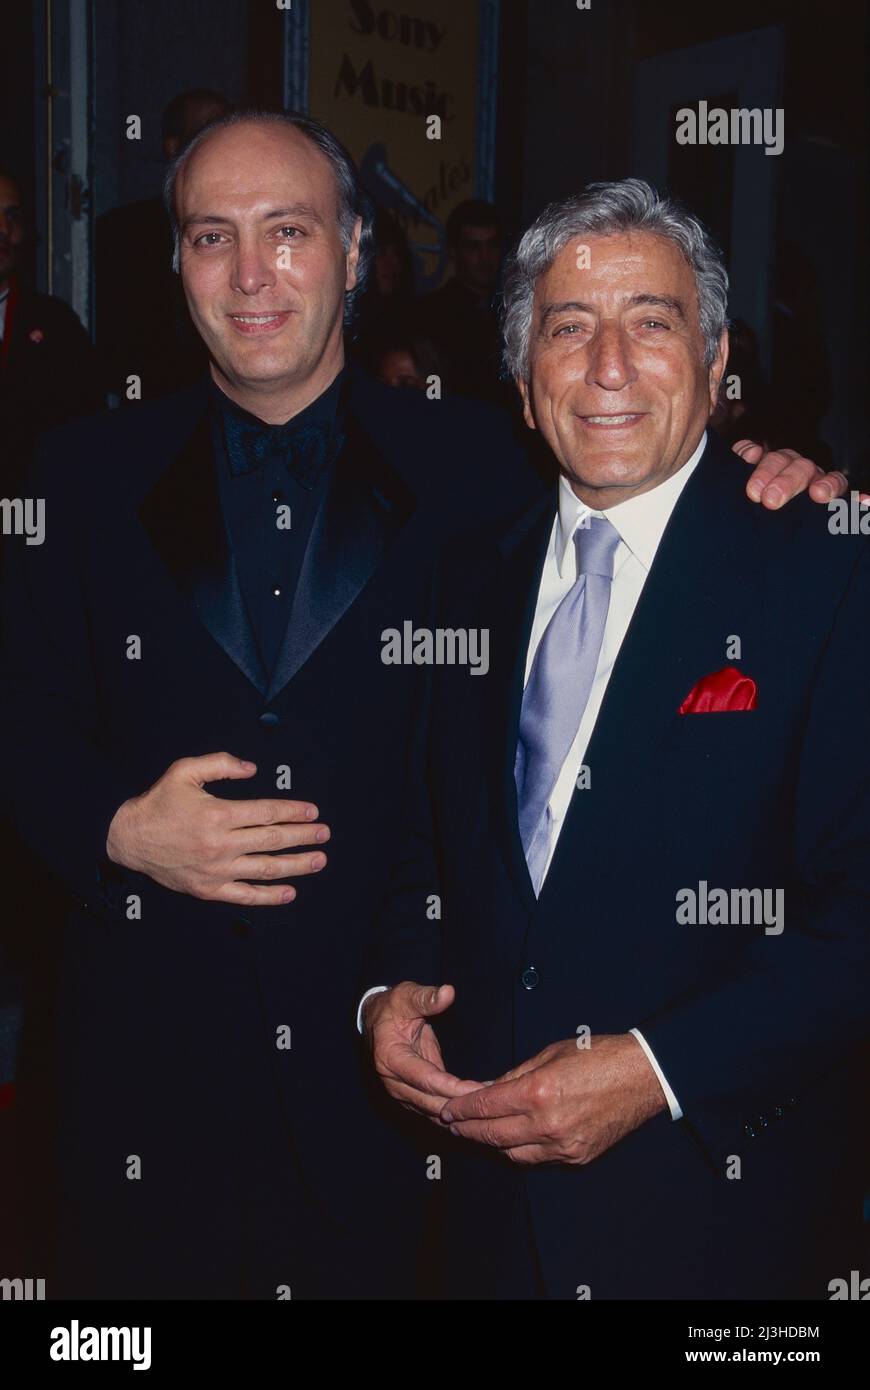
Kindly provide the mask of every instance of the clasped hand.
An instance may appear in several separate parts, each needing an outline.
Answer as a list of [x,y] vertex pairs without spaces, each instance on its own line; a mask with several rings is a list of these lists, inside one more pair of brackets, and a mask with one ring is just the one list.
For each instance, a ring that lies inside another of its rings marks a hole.
[[576,1037],[556,1042],[491,1082],[462,1079],[447,1072],[431,1019],[445,1012],[455,1000],[452,986],[435,987],[405,982],[366,1001],[363,1020],[375,1067],[390,1096],[458,1136],[498,1149],[516,1164],[562,1163],[580,1165],[589,1163],[634,1129],[668,1106],[662,1088],[641,1046],[632,1034],[593,1034],[588,1048],[578,1046]]

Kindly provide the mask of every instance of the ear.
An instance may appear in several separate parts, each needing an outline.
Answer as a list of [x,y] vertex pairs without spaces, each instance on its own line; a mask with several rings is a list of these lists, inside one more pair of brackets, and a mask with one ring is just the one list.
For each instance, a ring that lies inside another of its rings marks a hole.
[[537,427],[533,415],[528,381],[519,377],[515,377],[515,383],[520,393],[523,404],[523,415],[525,423],[530,429],[535,430]]
[[345,288],[347,292],[354,288],[357,282],[357,269],[360,251],[360,241],[362,226],[362,218],[357,218],[355,224],[350,247],[346,254],[346,281]]
[[719,393],[721,381],[724,374],[727,362],[729,345],[729,335],[726,327],[721,333],[715,357],[709,368],[709,376],[708,374],[711,412],[716,410],[719,399]]

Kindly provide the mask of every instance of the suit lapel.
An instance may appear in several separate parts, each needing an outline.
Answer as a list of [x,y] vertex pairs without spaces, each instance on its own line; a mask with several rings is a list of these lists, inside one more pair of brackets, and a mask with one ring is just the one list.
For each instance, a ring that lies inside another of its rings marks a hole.
[[243,601],[236,562],[229,546],[220,503],[209,414],[204,402],[191,436],[142,502],[139,516],[149,536],[180,590],[190,599],[200,620],[223,650],[260,692],[264,694],[269,683]]
[[483,612],[497,615],[490,645],[492,667],[487,683],[488,707],[484,721],[485,737],[488,741],[487,766],[499,844],[514,885],[526,907],[533,910],[536,902],[519,833],[516,784],[514,768],[528,646],[535,613],[540,579],[555,515],[554,497],[552,491],[543,497],[502,537],[491,588],[486,597]]
[[273,700],[308,660],[364,588],[416,505],[409,490],[364,433],[357,420],[350,414],[345,423],[346,438],[335,463],[331,481],[317,515],[305,555],[288,624],[267,691],[268,700]]

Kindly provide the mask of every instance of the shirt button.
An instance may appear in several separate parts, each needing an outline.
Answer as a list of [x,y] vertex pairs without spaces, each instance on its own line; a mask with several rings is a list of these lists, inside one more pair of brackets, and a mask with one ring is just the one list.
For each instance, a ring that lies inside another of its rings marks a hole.
[[281,596],[282,591],[280,587],[276,586],[277,587],[273,587],[272,592],[273,596],[277,597]]
[[521,981],[526,990],[530,991],[536,988],[540,980],[539,974],[536,968],[529,966],[522,972]]

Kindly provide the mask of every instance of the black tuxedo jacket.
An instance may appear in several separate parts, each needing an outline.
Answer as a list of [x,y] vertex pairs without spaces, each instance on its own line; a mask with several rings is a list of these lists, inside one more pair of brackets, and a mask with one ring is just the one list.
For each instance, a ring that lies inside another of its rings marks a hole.
[[[372,974],[364,958],[402,824],[405,768],[416,729],[419,669],[383,664],[381,633],[423,613],[436,538],[486,510],[523,506],[537,487],[505,419],[490,409],[386,390],[357,374],[351,379],[345,441],[308,545],[287,633],[274,670],[261,670],[219,508],[205,387],[89,421],[49,436],[27,492],[46,501],[46,541],[40,548],[10,541],[6,581],[2,683],[3,777],[9,812],[24,840],[70,895],[70,914],[47,924],[44,960],[57,963],[57,1001],[51,1020],[58,1117],[61,1226],[71,1284],[99,1292],[207,1293],[207,1268],[227,1257],[221,1243],[246,1143],[244,1101],[255,1088],[287,1114],[300,1177],[323,1218],[376,1236],[367,1258],[386,1252],[390,1232],[402,1229],[401,1184],[413,1195],[423,1191],[425,1166],[376,1116],[363,1090],[355,1015],[359,993]],[[211,785],[215,796],[311,798],[332,830],[325,872],[297,883],[298,899],[284,908],[241,911],[166,891],[146,877],[114,873],[104,858],[106,831],[120,802],[147,789],[177,757],[223,750],[258,764],[254,779]],[[142,1157],[143,1181],[125,1179],[126,1155]],[[281,766],[291,768],[291,789],[275,790]],[[489,468],[498,459],[501,483],[493,498]],[[289,1029],[290,1048],[275,1045],[281,1028]]]
[[[457,1002],[437,1025],[448,1070],[466,1078],[490,1080],[586,1025],[596,1034],[642,1030],[684,1110],[681,1122],[664,1111],[589,1165],[519,1169],[494,1151],[442,1136],[445,1255],[453,1295],[576,1298],[582,1285],[596,1298],[828,1297],[827,1284],[857,1259],[866,1158],[866,1008],[870,890],[870,645],[866,642],[870,570],[866,538],[829,535],[826,512],[803,498],[777,515],[753,507],[723,448],[713,440],[674,509],[614,668],[585,758],[592,785],[575,792],[540,899],[534,899],[519,837],[513,769],[526,654],[554,507],[552,495],[501,536],[472,535],[440,567],[435,622],[448,628],[490,628],[491,670],[485,679],[448,666],[433,670],[430,731],[408,845],[395,879],[383,931],[381,975],[392,982],[416,949],[418,980],[454,983]],[[678,891],[707,887],[783,889],[786,927],[778,936],[757,925],[682,925],[677,921]],[[678,707],[700,679],[731,664],[756,680],[757,708],[680,716]],[[422,903],[441,893],[440,942],[433,939]]]

